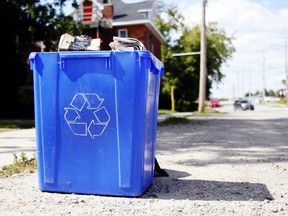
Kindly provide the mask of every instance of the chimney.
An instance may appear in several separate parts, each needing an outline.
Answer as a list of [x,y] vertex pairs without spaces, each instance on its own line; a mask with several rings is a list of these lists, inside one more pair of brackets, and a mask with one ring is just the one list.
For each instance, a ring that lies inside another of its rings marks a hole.
[[112,20],[113,18],[113,7],[112,3],[107,3],[103,4],[104,8],[103,13],[103,18],[110,19]]

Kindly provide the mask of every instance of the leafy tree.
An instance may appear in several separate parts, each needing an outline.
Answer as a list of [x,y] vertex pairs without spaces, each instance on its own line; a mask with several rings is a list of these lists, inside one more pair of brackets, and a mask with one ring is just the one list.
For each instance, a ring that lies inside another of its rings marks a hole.
[[[213,81],[219,83],[223,79],[224,75],[221,71],[221,67],[232,54],[235,50],[232,44],[232,38],[226,36],[224,30],[217,28],[217,23],[209,23],[207,27],[206,33],[207,41],[207,70],[206,93],[206,98],[209,98],[211,86]],[[184,71],[176,76],[184,76],[180,78],[182,84],[177,88],[179,92],[177,95],[180,100],[178,106],[182,107],[185,105],[184,110],[190,109],[185,104],[192,105],[193,101],[197,100],[199,88],[200,60],[200,55],[194,55],[190,56],[181,57],[181,64],[184,64]],[[179,40],[177,45],[174,48],[176,52],[183,52],[200,51],[200,34],[201,36],[200,27],[197,25],[190,29],[185,30],[182,36]],[[188,92],[188,94],[182,93],[186,91]]]
[[161,50],[161,59],[165,65],[165,74],[162,80],[161,85],[162,92],[159,99],[159,108],[165,108],[169,109],[171,106],[174,112],[174,104],[175,106],[174,97],[174,92],[175,86],[178,86],[179,81],[177,76],[175,76],[174,71],[177,67],[177,60],[173,56],[173,47],[176,42],[177,41],[171,37],[179,32],[182,32],[185,27],[184,22],[184,17],[178,12],[175,4],[169,4],[171,5],[166,4],[162,1],[158,1],[157,10],[159,12],[156,19],[154,20],[155,24],[165,38],[166,42],[162,45]]
[[[162,12],[166,15],[159,14],[155,23],[168,42],[162,47],[162,60],[165,65],[165,74],[163,79],[159,104],[159,108],[169,108],[171,107],[168,101],[169,96],[171,93],[171,87],[175,85],[175,93],[176,109],[179,111],[190,111],[196,109],[197,105],[195,103],[198,97],[199,87],[200,61],[200,55],[190,55],[178,57],[173,57],[172,53],[180,53],[200,51],[201,35],[200,28],[197,24],[191,29],[183,25],[183,16],[177,11],[176,7],[172,5],[165,7],[161,6]],[[207,44],[207,72],[208,74],[206,84],[206,98],[210,97],[209,96],[213,81],[219,83],[224,78],[224,74],[221,71],[221,67],[232,55],[235,50],[232,44],[233,37],[226,36],[225,31],[217,27],[217,23],[209,23],[206,30]],[[176,30],[180,33],[180,39],[173,41],[171,39],[171,33]]]
[[[40,0],[7,0],[0,2],[0,18],[1,26],[3,30],[0,36],[1,55],[0,55],[2,68],[6,68],[6,71],[2,71],[0,82],[0,94],[1,98],[0,117],[14,117],[19,111],[28,110],[33,114],[33,102],[32,75],[28,63],[29,53],[33,51],[40,51],[39,42],[43,41],[45,45],[44,51],[56,51],[60,36],[64,33],[69,33],[80,34],[82,30],[82,26],[78,23],[74,23],[72,17],[64,15],[62,8],[67,0],[56,0],[52,3],[48,3],[42,4]],[[75,5],[76,0],[72,1]]]
[[[265,88],[265,96],[276,96],[277,94],[277,92],[273,91],[275,90],[269,89],[269,90]],[[257,90],[254,94],[252,93],[250,93],[250,95],[255,96],[261,96],[263,95],[263,91],[261,91]],[[245,97],[249,96],[249,93],[247,93],[246,92]]]

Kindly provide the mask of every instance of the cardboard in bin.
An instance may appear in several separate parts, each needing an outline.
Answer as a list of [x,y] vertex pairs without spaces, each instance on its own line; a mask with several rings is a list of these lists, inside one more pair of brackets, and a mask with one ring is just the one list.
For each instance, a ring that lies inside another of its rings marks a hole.
[[163,63],[148,51],[66,51],[62,52],[34,52],[29,54],[30,64],[34,79],[35,117],[39,187],[41,191],[120,196],[139,196],[153,183],[158,104],[160,81],[164,71]]

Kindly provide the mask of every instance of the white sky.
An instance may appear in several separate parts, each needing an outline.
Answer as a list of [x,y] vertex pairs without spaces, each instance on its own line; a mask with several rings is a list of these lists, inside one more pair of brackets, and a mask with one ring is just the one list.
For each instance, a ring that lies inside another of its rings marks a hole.
[[[249,91],[254,93],[258,90],[262,92],[264,87],[275,91],[281,88],[285,88],[281,81],[286,77],[286,69],[285,51],[287,54],[287,49],[285,45],[285,37],[288,43],[288,0],[208,0],[206,11],[206,24],[210,21],[214,21],[218,23],[218,27],[224,29],[228,36],[234,35],[236,39],[233,41],[236,51],[231,59],[222,68],[222,72],[226,76],[221,83],[213,86],[212,93],[212,97],[240,97]],[[201,0],[177,0],[178,9],[185,18],[186,25],[193,26],[200,23],[201,17]],[[172,0],[164,0],[168,4],[176,2]],[[135,2],[135,0],[126,0],[126,2]]]
[[[286,87],[281,83],[286,76],[286,65],[285,52],[287,55],[287,48],[285,44],[286,37],[288,42],[288,0],[208,0],[206,11],[206,24],[210,21],[217,22],[219,27],[225,30],[227,36],[233,35],[236,39],[233,41],[236,51],[233,56],[222,68],[222,73],[226,76],[221,83],[213,86],[212,93],[212,97],[240,97],[249,92],[254,93],[258,90],[262,92],[264,87],[269,90],[271,89],[275,91]],[[201,19],[201,0],[164,0],[165,3],[172,4],[177,4],[178,9],[185,18],[185,24],[192,27],[196,24],[199,24]],[[138,2],[140,0],[122,0],[127,3]]]

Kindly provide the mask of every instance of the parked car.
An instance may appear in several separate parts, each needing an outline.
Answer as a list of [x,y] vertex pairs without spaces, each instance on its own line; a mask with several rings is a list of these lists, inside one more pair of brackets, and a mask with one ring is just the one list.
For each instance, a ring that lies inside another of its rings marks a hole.
[[211,107],[220,107],[220,103],[218,99],[214,98],[212,98],[211,100],[210,98],[209,105]]
[[235,100],[233,104],[234,109],[235,111],[239,109],[244,110],[254,110],[254,106],[251,102],[246,99],[238,99],[240,100]]

